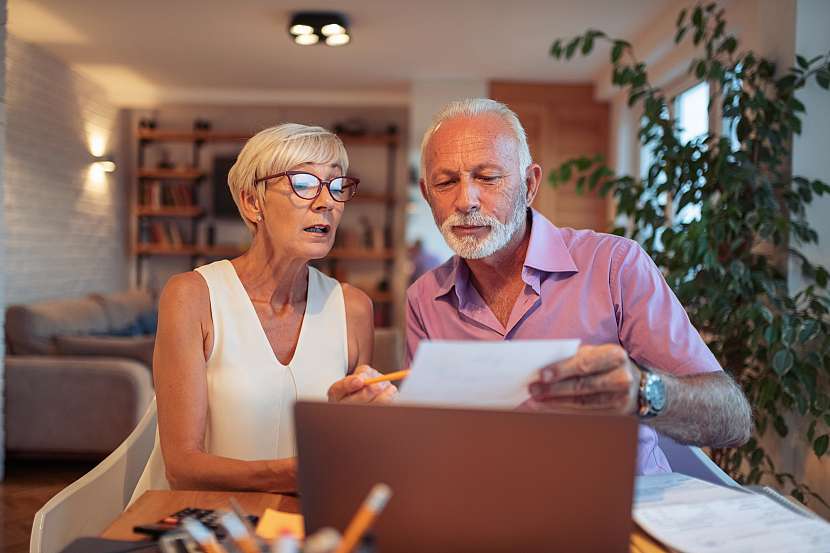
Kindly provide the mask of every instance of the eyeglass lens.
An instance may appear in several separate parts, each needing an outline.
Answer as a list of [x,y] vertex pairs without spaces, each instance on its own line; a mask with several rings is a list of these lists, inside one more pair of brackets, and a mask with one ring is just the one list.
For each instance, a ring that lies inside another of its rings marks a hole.
[[[298,173],[290,176],[291,184],[296,194],[305,199],[314,199],[318,194],[322,182],[315,175],[306,173]],[[338,177],[332,179],[328,187],[333,198],[338,201],[347,201],[354,195],[356,188],[355,184],[349,177]]]

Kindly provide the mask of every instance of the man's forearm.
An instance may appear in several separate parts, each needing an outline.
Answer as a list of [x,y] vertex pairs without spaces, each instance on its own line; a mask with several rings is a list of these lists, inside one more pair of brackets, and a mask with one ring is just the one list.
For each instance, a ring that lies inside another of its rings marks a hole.
[[742,445],[749,439],[751,431],[751,408],[739,387],[727,374],[718,372],[678,377],[660,373],[665,383],[668,402],[663,413],[648,421],[653,428],[681,443],[700,446],[722,447]]

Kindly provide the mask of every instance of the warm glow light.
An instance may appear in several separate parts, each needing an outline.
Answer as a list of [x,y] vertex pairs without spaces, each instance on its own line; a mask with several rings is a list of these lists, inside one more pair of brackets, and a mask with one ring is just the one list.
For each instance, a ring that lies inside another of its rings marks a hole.
[[290,27],[289,32],[293,35],[298,36],[305,35],[309,35],[313,33],[313,29],[311,26],[302,24],[295,24]]
[[350,36],[347,34],[338,34],[334,35],[326,37],[325,43],[330,46],[339,46],[347,44],[350,40]]
[[297,44],[304,45],[311,45],[315,44],[319,41],[319,37],[315,34],[308,34],[306,35],[300,35],[295,37],[294,39]]
[[89,136],[89,146],[90,154],[95,157],[99,157],[103,156],[106,150],[106,139],[103,133],[97,132],[91,132]]
[[97,194],[103,194],[106,190],[106,181],[107,183],[106,171],[102,168],[98,162],[91,164],[89,170],[88,177],[85,188],[90,192]]
[[322,27],[321,32],[324,36],[328,37],[334,35],[344,34],[347,31],[344,27],[336,23],[332,23],[326,25]]

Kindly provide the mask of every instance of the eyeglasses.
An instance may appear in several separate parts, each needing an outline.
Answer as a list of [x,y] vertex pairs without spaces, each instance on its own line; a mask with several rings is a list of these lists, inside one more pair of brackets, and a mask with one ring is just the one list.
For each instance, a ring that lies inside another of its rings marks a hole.
[[337,177],[325,182],[313,174],[300,171],[288,171],[255,179],[254,184],[284,176],[288,177],[293,192],[302,199],[309,200],[315,200],[320,194],[324,185],[327,187],[332,198],[339,202],[346,202],[355,196],[359,182],[358,178],[346,176]]

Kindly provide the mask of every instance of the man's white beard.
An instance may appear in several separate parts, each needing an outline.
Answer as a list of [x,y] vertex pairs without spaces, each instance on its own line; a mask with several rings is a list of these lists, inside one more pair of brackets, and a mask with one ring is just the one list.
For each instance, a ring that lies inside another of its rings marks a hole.
[[[509,220],[503,224],[495,217],[476,212],[465,215],[455,212],[448,216],[440,225],[441,232],[447,244],[456,254],[465,259],[481,259],[492,255],[507,245],[521,226],[527,212],[527,202],[524,194],[519,193],[514,210]],[[459,237],[452,232],[452,226],[490,226],[490,233],[482,239],[469,235]]]

